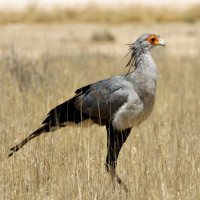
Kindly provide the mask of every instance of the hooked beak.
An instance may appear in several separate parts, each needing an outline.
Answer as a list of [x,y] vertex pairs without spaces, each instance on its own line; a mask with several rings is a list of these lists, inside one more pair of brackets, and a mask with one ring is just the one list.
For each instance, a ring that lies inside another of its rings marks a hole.
[[164,46],[165,48],[166,45],[164,41],[165,40],[159,39],[158,42],[154,43],[156,45]]

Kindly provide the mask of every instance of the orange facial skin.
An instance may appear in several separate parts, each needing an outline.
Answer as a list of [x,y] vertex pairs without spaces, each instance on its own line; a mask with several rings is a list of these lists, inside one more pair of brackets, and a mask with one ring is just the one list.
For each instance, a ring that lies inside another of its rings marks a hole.
[[146,40],[149,42],[149,43],[153,45],[157,45],[159,41],[159,39],[154,35],[149,36]]

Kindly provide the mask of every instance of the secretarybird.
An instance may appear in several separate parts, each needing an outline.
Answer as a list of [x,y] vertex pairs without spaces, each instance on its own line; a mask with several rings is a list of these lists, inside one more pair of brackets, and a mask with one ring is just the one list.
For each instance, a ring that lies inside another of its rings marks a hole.
[[155,46],[165,46],[165,42],[157,35],[153,34],[142,34],[132,45],[131,43],[129,53],[133,52],[127,66],[135,66],[135,68],[132,72],[96,82],[76,90],[76,95],[72,98],[62,104],[57,106],[49,112],[47,118],[42,123],[41,127],[32,133],[20,143],[9,150],[13,151],[8,155],[11,156],[28,142],[43,133],[57,130],[68,125],[68,122],[73,122],[77,124],[85,120],[91,119],[95,123],[101,125],[105,125],[107,130],[107,147],[106,170],[110,172],[113,178],[114,176],[119,184],[123,184],[121,180],[115,172],[117,159],[122,146],[131,132],[132,127],[137,126],[146,119],[148,118],[153,108],[155,100],[157,79],[157,67],[149,51]]

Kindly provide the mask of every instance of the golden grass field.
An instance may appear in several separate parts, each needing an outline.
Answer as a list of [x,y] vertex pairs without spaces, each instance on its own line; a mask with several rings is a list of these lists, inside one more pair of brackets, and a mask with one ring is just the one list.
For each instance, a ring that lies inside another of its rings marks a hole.
[[[121,24],[90,24],[84,23],[64,24],[14,24],[2,25],[0,29],[0,139],[0,199],[8,200],[15,199],[55,199],[112,200],[116,199],[145,200],[178,200],[200,200],[200,140],[199,136],[200,124],[200,24],[173,23]],[[86,127],[67,127],[55,132],[42,135],[29,143],[12,157],[8,158],[9,149],[23,139],[32,131],[39,127],[42,121],[51,108],[73,96],[76,89],[89,83],[127,72],[126,65],[128,58],[123,59],[127,52],[128,48],[125,44],[134,42],[140,34],[147,32],[159,34],[167,44],[166,48],[158,48],[153,50],[152,54],[156,61],[159,71],[156,103],[152,114],[148,120],[132,130],[131,134],[122,149],[118,161],[117,172],[130,190],[128,196],[120,186],[113,187],[110,176],[105,170],[106,146],[106,128],[88,124]],[[111,40],[108,35],[112,36]]]
[[85,6],[77,5],[76,8],[72,8],[64,6],[59,6],[53,7],[48,9],[48,4],[46,8],[37,6],[37,3],[28,4],[22,11],[22,9],[0,8],[0,24],[19,23],[23,22],[24,23],[64,23],[79,22],[108,23],[115,24],[131,22],[146,22],[144,23],[153,22],[187,22],[192,23],[200,21],[200,4],[192,4],[188,6],[183,9],[178,9],[175,5],[170,5],[167,7],[162,7],[162,4],[152,2],[152,6],[136,4],[128,5],[113,5],[112,7],[108,7],[101,5],[95,4],[95,1],[91,2],[91,3]]

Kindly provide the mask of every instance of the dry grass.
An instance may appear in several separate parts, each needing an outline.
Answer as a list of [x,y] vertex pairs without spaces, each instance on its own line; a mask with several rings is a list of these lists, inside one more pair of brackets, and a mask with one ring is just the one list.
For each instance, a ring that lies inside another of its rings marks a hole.
[[74,9],[66,7],[56,7],[49,10],[45,10],[44,8],[40,8],[34,5],[29,5],[26,9],[22,10],[18,10],[4,9],[0,10],[0,24],[17,23],[65,23],[79,22],[100,23],[108,23],[115,24],[121,23],[142,22],[148,23],[157,22],[188,22],[192,23],[200,20],[200,5],[192,6],[186,9],[182,10],[176,8],[156,7],[155,6],[149,7],[142,6],[138,5],[133,6],[122,6],[115,8],[107,8],[91,4],[84,8],[76,8]]
[[91,40],[94,41],[100,42],[109,41],[114,41],[115,40],[114,36],[109,32],[107,31],[103,31],[101,32],[97,32],[93,34]]
[[[199,102],[200,90],[200,53],[192,56],[187,56],[169,54],[170,45],[165,49],[159,49],[153,53],[159,69],[159,75],[156,105],[151,117],[139,127],[135,128],[125,144],[119,156],[117,171],[121,178],[126,181],[131,193],[127,196],[120,187],[113,188],[110,178],[106,172],[104,166],[106,154],[106,135],[105,128],[94,125],[86,127],[67,127],[56,132],[42,135],[28,144],[11,158],[7,158],[9,148],[28,135],[30,131],[37,128],[49,110],[56,105],[73,96],[73,91],[82,85],[122,73],[126,62],[121,60],[123,54],[113,53],[116,47],[114,42],[112,46],[113,52],[107,53],[107,43],[95,44],[96,49],[103,47],[102,51],[92,52],[79,39],[74,50],[71,45],[68,50],[60,48],[58,52],[51,52],[47,50],[46,54],[42,54],[35,58],[17,54],[14,47],[8,51],[1,53],[0,66],[0,102],[0,139],[1,143],[0,150],[0,199],[96,199],[100,200],[111,199],[169,199],[200,199],[200,156],[199,152],[200,142],[199,138],[200,122]],[[54,45],[53,41],[47,40],[52,49]],[[129,27],[120,27],[128,33]],[[92,48],[93,41],[86,40]],[[6,31],[9,36],[9,30],[13,32],[12,26]],[[22,47],[26,41],[25,37],[21,43]],[[31,33],[36,29],[28,27]],[[27,32],[23,28],[24,37]],[[128,38],[123,38],[125,44]],[[119,38],[116,34],[116,43]],[[165,29],[160,26],[160,31]],[[33,40],[32,45],[37,41]],[[193,34],[190,38],[197,35]],[[40,35],[42,33],[40,26]],[[185,50],[189,47],[185,46]]]

